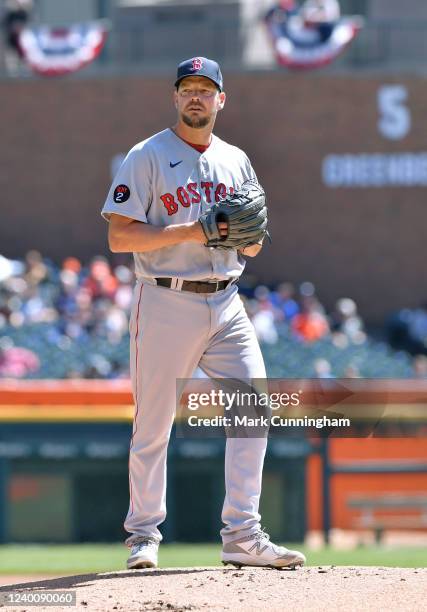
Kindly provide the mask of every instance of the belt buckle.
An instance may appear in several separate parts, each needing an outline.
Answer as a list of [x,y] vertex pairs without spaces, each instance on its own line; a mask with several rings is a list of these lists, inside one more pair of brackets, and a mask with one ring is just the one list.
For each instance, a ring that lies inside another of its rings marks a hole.
[[215,292],[218,292],[219,288],[219,284],[220,282],[218,279],[215,283]]

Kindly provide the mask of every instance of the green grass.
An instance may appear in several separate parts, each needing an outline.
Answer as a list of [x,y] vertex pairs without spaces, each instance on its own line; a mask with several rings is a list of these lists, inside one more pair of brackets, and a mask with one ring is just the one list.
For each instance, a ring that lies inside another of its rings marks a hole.
[[[123,544],[76,544],[74,545],[0,545],[0,574],[76,574],[124,570],[128,551]],[[309,565],[385,566],[398,567],[427,567],[427,551],[422,548],[361,547],[350,551],[337,550],[329,548],[313,551],[302,545],[294,545],[306,554]],[[211,566],[219,565],[220,546],[215,544],[163,544],[160,549],[160,567],[178,567]]]

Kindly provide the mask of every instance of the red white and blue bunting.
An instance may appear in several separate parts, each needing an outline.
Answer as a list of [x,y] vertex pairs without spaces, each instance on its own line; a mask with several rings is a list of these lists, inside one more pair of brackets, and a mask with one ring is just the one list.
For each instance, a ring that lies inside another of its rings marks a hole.
[[265,22],[270,35],[277,63],[290,69],[316,69],[330,64],[347,49],[363,27],[363,20],[356,16],[339,19],[331,28],[330,36],[325,40],[316,29],[306,27],[298,17],[290,16],[289,19],[277,20],[277,12],[271,11],[265,18]]
[[107,36],[107,28],[105,22],[98,21],[84,24],[75,24],[69,27],[57,28],[46,26],[35,28],[24,28],[20,34],[19,42],[25,61],[35,73],[45,76],[60,76],[75,72],[94,61],[99,55],[105,43]]

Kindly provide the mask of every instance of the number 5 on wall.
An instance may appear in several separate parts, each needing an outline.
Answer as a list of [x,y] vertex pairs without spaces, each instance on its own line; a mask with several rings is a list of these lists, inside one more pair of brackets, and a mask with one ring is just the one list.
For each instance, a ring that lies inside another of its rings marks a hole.
[[406,87],[401,85],[387,85],[380,88],[377,95],[378,109],[380,116],[378,123],[378,128],[381,135],[386,138],[392,140],[400,140],[407,136],[411,128],[411,116],[410,111],[405,104],[408,97],[408,93]]

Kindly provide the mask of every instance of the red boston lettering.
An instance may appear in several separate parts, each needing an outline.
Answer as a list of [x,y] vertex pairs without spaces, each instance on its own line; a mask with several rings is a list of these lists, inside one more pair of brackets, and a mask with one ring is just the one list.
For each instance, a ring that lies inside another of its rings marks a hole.
[[215,193],[215,201],[218,202],[218,201],[226,196],[227,192],[226,186],[222,183],[219,183],[216,188]]
[[177,197],[182,206],[187,207],[189,207],[191,202],[190,203],[190,198],[185,188],[180,186],[177,190]]
[[200,203],[201,202],[201,198],[200,194],[197,190],[197,183],[188,183],[187,185],[187,189],[189,193],[193,196],[190,201],[194,204]]
[[205,191],[206,199],[207,203],[211,203],[211,191],[210,191],[213,187],[213,182],[203,182],[205,181],[201,182],[201,186]]
[[174,197],[171,193],[167,193],[165,194],[160,196],[160,197],[163,202],[165,207],[166,207],[169,216],[175,214],[178,210],[178,205],[174,198]]
[[[198,183],[194,182],[189,183],[185,186],[178,186],[175,196],[171,193],[167,193],[160,196],[169,216],[176,214],[179,209],[179,205],[185,208],[189,208],[191,204],[198,204],[202,201],[201,189],[205,190],[204,191],[207,204],[211,204],[213,196],[216,202],[227,196],[227,186],[223,183],[219,183],[214,187],[213,181],[205,181],[200,183],[200,190]],[[229,187],[228,192],[232,195],[234,191],[233,187]],[[120,187],[129,193],[129,189],[125,186]]]

